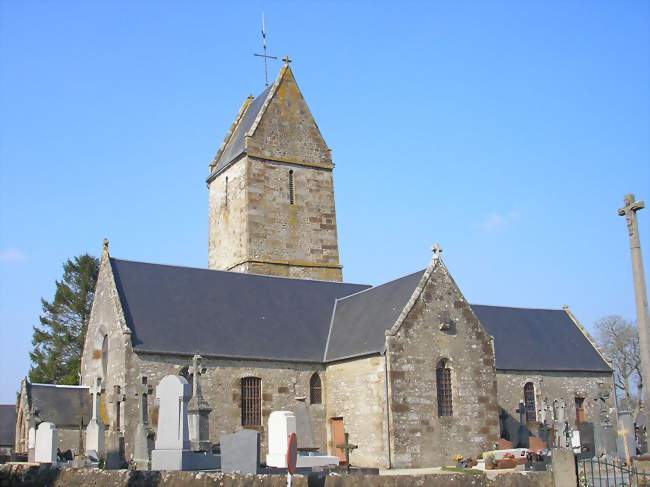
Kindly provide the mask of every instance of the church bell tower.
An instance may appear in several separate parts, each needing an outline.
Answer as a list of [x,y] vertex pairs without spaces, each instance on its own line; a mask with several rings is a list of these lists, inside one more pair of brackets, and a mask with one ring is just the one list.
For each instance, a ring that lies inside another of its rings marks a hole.
[[209,268],[257,274],[335,281],[342,281],[342,267],[339,263],[339,257],[333,183],[333,165],[330,152],[298,87],[287,59],[274,83],[255,98],[249,97],[243,104],[222,145],[209,167],[208,185],[209,195]]

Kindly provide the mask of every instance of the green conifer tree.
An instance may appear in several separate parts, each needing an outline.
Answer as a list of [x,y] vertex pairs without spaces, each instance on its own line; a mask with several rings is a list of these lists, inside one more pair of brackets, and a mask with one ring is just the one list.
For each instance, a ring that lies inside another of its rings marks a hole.
[[63,280],[56,282],[56,289],[53,301],[49,302],[41,298],[43,314],[39,317],[40,325],[34,327],[32,342],[34,348],[30,355],[32,363],[29,373],[30,381],[35,382],[75,385],[79,380],[80,362],[99,269],[98,258],[85,254],[68,260],[64,264]]

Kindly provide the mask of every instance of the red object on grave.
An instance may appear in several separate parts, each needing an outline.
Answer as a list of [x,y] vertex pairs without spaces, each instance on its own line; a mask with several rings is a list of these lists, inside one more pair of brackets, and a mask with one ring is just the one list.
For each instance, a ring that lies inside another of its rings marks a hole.
[[297,437],[296,433],[291,433],[288,438],[288,444],[286,458],[287,468],[289,473],[293,475],[296,471],[297,459]]

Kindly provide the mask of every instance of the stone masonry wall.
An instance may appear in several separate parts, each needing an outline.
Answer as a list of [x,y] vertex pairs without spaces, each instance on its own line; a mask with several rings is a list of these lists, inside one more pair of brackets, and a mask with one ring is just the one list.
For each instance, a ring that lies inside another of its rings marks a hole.
[[[249,169],[247,182],[249,205],[249,258],[254,261],[250,268],[251,272],[293,277],[341,281],[342,277],[339,260],[332,171],[249,158]],[[289,171],[293,171],[294,189],[294,204],[289,203]]]
[[[350,434],[350,441],[360,446],[352,454],[354,466],[388,468],[386,399],[385,364],[385,357],[377,356],[333,364],[327,367],[326,383],[327,395],[327,420],[334,418],[342,418],[345,430]],[[328,427],[328,451],[332,454],[336,454],[336,449],[332,442],[331,431]]]
[[[299,446],[314,446],[326,451],[325,416],[325,404],[309,404],[309,382],[313,373],[319,372],[323,385],[325,381],[323,366],[312,364],[299,364],[265,361],[244,361],[204,358],[201,364],[208,369],[202,377],[202,393],[213,409],[210,415],[210,441],[218,444],[221,433],[232,433],[241,429],[240,378],[251,376],[260,378],[262,385],[262,424],[259,429],[261,440],[261,452],[263,462],[267,451],[267,437],[268,415],[275,410],[290,410],[295,411],[304,404],[295,398],[304,398],[311,421],[315,445],[306,445],[299,440]],[[165,375],[178,373],[191,362],[191,358],[182,356],[149,354],[133,354],[133,368],[148,377],[148,383],[155,387]],[[157,408],[154,391],[149,397],[149,423],[155,429],[157,421]],[[137,419],[136,401],[130,400],[134,407],[127,409],[129,413],[128,422],[133,425]]]
[[[497,383],[492,342],[443,265],[439,262],[433,269],[427,282],[418,286],[419,295],[397,331],[391,330],[394,336],[387,336],[389,377],[390,385],[391,440],[393,466],[398,468],[427,467],[449,464],[453,455],[474,456],[491,447],[498,437]],[[437,408],[436,371],[437,364],[444,359],[448,361],[451,371],[453,416],[439,417]],[[448,330],[441,330],[441,324],[448,326]]]
[[209,220],[208,265],[210,269],[228,270],[233,266],[246,260],[247,252],[247,222],[246,171],[247,165],[245,160],[241,160],[229,167],[212,181],[209,185],[209,203],[208,216]]
[[[614,395],[614,388],[612,375],[608,373],[572,372],[508,371],[498,370],[497,375],[498,405],[518,422],[519,415],[515,411],[523,397],[523,387],[528,382],[532,382],[535,389],[535,401],[536,411],[540,408],[542,399],[547,399],[551,404],[554,399],[564,399],[566,406],[566,417],[571,426],[576,426],[576,417],[575,398],[584,398],[584,405],[586,421],[598,424],[601,408],[600,392],[603,388],[611,393],[604,406],[609,410],[609,416],[612,426],[612,435],[616,436],[616,413]],[[537,433],[537,424],[530,423],[526,425],[532,433]]]

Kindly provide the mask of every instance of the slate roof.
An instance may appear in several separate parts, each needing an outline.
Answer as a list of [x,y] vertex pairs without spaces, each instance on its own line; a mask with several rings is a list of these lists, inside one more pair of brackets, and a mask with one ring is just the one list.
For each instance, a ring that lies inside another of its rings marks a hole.
[[325,357],[326,361],[340,360],[348,357],[378,353],[384,351],[385,331],[391,328],[408,301],[422,276],[424,270],[418,272],[361,292],[357,294],[337,300]]
[[[385,331],[391,328],[412,294],[424,271],[420,271],[378,286],[285,278],[136,262],[110,258],[118,292],[136,351],[190,355],[198,353],[208,356],[320,363],[383,352]],[[565,311],[470,305],[490,335],[495,337],[496,367],[501,370],[530,370],[611,372],[610,368]]]
[[16,406],[13,404],[2,404],[0,407],[0,447],[14,447],[15,443],[16,415]]
[[471,305],[474,312],[486,329],[494,338],[497,369],[508,370],[584,371],[611,372],[610,368],[578,327],[564,310],[518,308],[480,305]]
[[336,299],[366,289],[371,286],[322,281],[281,278],[231,272],[151,264],[111,259],[115,279],[127,322],[132,331],[133,346],[136,350],[157,351],[184,354],[200,354],[224,357],[241,357],[274,360],[321,362],[328,334],[332,310]]
[[236,126],[233,132],[216,162],[216,167],[214,172],[218,173],[226,167],[243,153],[245,152],[245,134],[249,131],[257,117],[272,87],[272,85],[267,88],[248,105],[238,124]]
[[86,423],[92,416],[92,405],[88,387],[84,386],[71,386],[29,383],[28,388],[31,408],[38,411],[39,420],[52,422],[59,427],[78,427],[82,414]]

